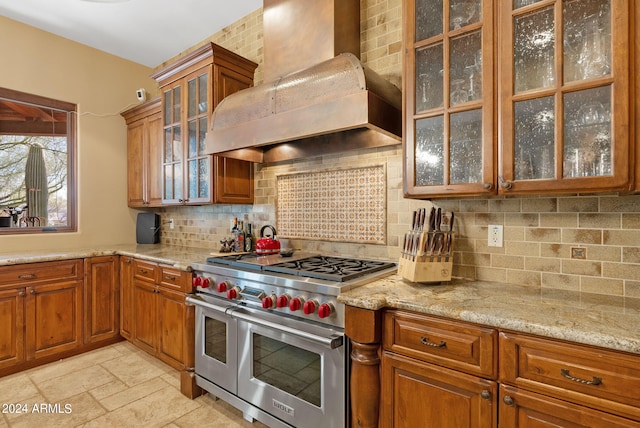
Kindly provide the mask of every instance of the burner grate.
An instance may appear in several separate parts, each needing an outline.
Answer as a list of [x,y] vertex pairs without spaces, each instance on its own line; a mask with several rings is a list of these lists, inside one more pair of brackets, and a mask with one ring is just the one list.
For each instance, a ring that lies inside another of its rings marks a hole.
[[353,259],[335,257],[317,256],[289,262],[285,262],[263,267],[263,271],[268,271],[326,280],[341,282],[348,281],[355,278],[389,268],[394,267],[395,263],[387,262]]

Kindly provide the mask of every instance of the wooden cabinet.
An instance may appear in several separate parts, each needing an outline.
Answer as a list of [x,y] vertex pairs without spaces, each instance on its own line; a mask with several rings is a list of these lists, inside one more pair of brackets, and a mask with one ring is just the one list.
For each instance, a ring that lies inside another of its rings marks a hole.
[[120,263],[119,279],[120,283],[120,335],[127,340],[132,340],[133,316],[133,258],[129,256],[120,256]]
[[119,323],[120,319],[119,256],[104,256],[84,259],[84,318],[85,322],[84,331],[84,343],[93,343],[114,338],[118,336],[120,332]]
[[65,353],[79,349],[83,343],[83,260],[69,260],[67,261],[38,263],[0,267],[0,317],[3,327],[0,337],[0,375],[14,372],[37,364],[39,360],[45,362]]
[[128,194],[128,207],[157,207],[162,205],[162,179],[161,175],[162,149],[162,142],[163,134],[162,127],[161,98],[156,98],[121,113],[127,124],[127,172]]
[[512,2],[500,2],[498,45],[499,69],[499,134],[500,160],[499,164],[500,192],[505,194],[545,192],[629,190],[633,178],[631,172],[630,97],[629,63],[631,2],[615,0],[533,2],[519,0]]
[[494,97],[494,3],[490,0],[474,0],[466,2],[430,2],[426,0],[403,0],[404,16],[404,76],[403,83],[405,128],[404,133],[404,193],[409,197],[463,196],[495,193],[495,171],[496,153],[494,131],[495,102]]
[[[514,333],[502,332],[500,336],[500,384],[509,385],[502,397],[501,407],[507,414],[501,416],[505,427],[520,426],[509,424],[515,418],[522,421],[529,418],[523,416],[535,411],[547,412],[546,420],[551,421],[560,417],[553,409],[564,408],[568,409],[561,417],[577,426],[584,421],[585,413],[592,415],[594,421],[600,421],[589,426],[640,426],[640,356],[621,353],[580,345],[561,342]],[[539,410],[541,399],[538,394],[554,398],[543,410]],[[614,419],[611,414],[618,416]]]
[[198,205],[216,203],[253,203],[253,163],[232,159],[225,159],[206,154],[205,138],[211,115],[220,101],[226,96],[252,85],[256,64],[212,43],[207,44],[175,62],[164,67],[152,76],[158,81],[162,95],[162,201],[164,205],[181,204]]
[[127,313],[132,320],[123,321],[123,325],[128,326],[132,342],[141,348],[179,370],[193,369],[194,361],[194,341],[195,337],[194,308],[185,301],[187,293],[192,290],[191,274],[151,262],[133,259],[131,265],[130,299],[131,307]]
[[3,327],[0,331],[0,370],[8,367],[12,367],[24,361],[25,359],[25,334],[24,330],[25,320],[25,298],[26,294],[24,288],[15,288],[17,289],[0,290],[0,323]]
[[568,402],[501,384],[500,389],[501,400],[499,406],[499,427],[510,428],[570,427],[609,428],[625,428],[640,427],[639,423],[607,413],[574,404]]
[[614,191],[628,191],[634,188],[634,153],[631,97],[630,62],[631,36],[630,16],[639,14],[636,3],[617,0],[563,1],[559,0],[540,1],[522,0],[492,2],[487,0],[434,2],[423,0],[404,0],[405,40],[404,76],[405,110],[405,194],[409,197],[423,198],[454,196]]
[[345,313],[345,332],[352,344],[350,391],[353,427],[498,427],[502,428],[579,427],[601,428],[610,427],[640,427],[640,356],[594,347],[492,328],[395,309],[368,310],[347,306]]
[[494,427],[497,420],[497,382],[482,377],[495,378],[497,373],[496,356],[497,334],[495,330],[413,314],[397,311],[385,311],[382,338],[383,348],[382,363],[381,416],[380,427]]
[[27,295],[25,300],[26,308],[25,314],[26,338],[26,351],[27,359],[37,359],[49,356],[57,355],[63,352],[79,348],[83,342],[82,329],[83,325],[82,310],[83,305],[82,278],[75,280],[62,281],[25,287]]

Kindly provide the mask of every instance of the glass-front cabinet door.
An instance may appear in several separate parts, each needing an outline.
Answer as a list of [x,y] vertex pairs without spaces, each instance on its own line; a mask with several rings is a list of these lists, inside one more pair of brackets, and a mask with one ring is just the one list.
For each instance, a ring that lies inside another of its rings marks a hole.
[[499,191],[503,193],[536,193],[542,191],[572,191],[622,190],[629,184],[629,17],[630,12],[627,0],[506,0],[500,2],[500,31],[498,38],[500,65],[498,83],[500,98],[499,111],[499,140],[500,154],[498,175]]
[[163,154],[163,204],[194,204],[211,203],[211,195],[212,167],[211,157],[205,153],[205,136],[208,129],[208,121],[211,91],[209,87],[210,83],[210,66],[191,74],[164,89],[163,96],[164,147]]
[[211,197],[211,183],[212,179],[211,168],[211,157],[205,153],[205,139],[208,128],[209,104],[210,104],[209,95],[210,91],[208,87],[210,81],[208,69],[187,78],[187,95],[186,99],[187,113],[186,123],[188,128],[187,135],[186,170],[186,191],[189,203],[201,203],[209,201]]
[[405,141],[404,145],[405,165],[405,195],[431,197],[455,195],[495,193],[493,112],[494,112],[493,12],[491,0],[404,0],[405,28],[404,92],[405,96]]

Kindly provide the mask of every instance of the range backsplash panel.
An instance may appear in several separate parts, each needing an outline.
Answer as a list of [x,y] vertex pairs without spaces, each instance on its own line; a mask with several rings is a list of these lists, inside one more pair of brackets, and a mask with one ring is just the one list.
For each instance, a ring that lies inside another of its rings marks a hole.
[[307,172],[282,175],[277,176],[277,203],[276,212],[278,236],[284,238],[313,239],[330,241],[357,242],[373,244],[386,244],[386,170],[384,164],[364,167]]

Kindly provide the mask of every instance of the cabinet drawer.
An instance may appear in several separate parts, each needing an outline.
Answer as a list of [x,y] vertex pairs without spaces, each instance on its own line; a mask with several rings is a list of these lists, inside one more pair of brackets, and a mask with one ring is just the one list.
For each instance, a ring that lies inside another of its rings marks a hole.
[[586,405],[635,419],[640,421],[640,356],[627,354],[580,345],[533,337],[520,334],[501,332],[500,337],[500,381],[530,390],[560,397],[566,400]]
[[154,263],[140,260],[134,259],[134,277],[140,279],[156,283],[159,273],[160,269],[158,265]]
[[83,265],[83,260],[66,260],[64,261],[46,262],[6,266],[0,267],[0,286],[5,285],[19,286],[28,285],[51,280],[69,280],[81,278],[83,273],[82,267]]
[[383,347],[392,352],[479,376],[495,379],[497,375],[497,331],[493,329],[455,321],[445,320],[424,315],[397,311],[386,311],[384,317]]
[[161,267],[161,274],[160,285],[167,288],[178,291],[189,293],[192,291],[191,273],[167,267]]

